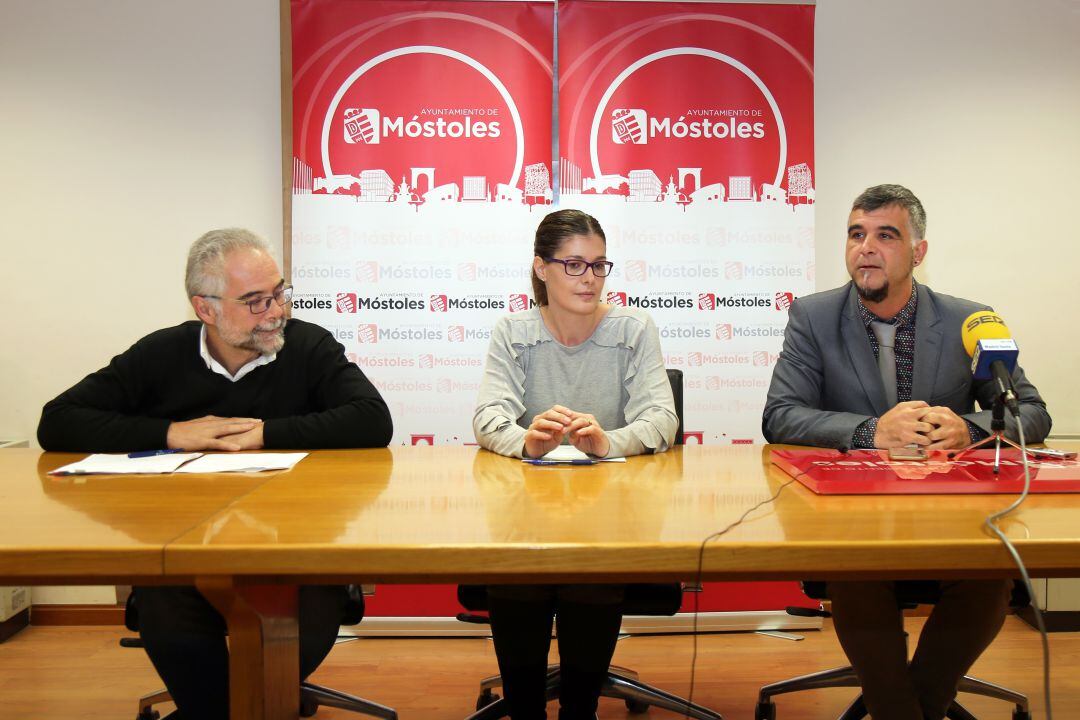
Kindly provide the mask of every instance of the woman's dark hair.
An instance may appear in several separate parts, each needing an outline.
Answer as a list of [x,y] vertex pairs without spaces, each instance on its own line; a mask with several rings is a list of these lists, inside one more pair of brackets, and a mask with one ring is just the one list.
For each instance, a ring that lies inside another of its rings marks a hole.
[[[594,217],[580,210],[566,209],[549,213],[541,222],[536,231],[534,245],[534,255],[545,259],[554,257],[567,238],[579,235],[583,236],[596,235],[606,244],[606,237],[599,223]],[[539,278],[534,270],[531,275],[535,303],[541,306],[548,305],[548,297],[545,283]]]

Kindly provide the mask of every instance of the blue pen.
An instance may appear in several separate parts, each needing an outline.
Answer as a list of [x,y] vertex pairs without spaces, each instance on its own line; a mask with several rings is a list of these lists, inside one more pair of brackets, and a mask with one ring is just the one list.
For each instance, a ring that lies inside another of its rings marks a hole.
[[143,458],[183,452],[183,449],[161,449],[157,450],[138,451],[127,454],[127,457],[131,459]]

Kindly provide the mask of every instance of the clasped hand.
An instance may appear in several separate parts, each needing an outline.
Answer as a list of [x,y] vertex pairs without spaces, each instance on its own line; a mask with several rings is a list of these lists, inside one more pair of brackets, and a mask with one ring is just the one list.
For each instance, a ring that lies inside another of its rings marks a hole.
[[248,418],[225,418],[214,416],[206,416],[188,421],[171,423],[167,432],[167,448],[172,449],[181,449],[189,451],[217,450],[228,451],[257,450],[263,448],[263,420]]
[[606,434],[593,415],[574,411],[560,405],[555,405],[550,409],[535,416],[526,432],[524,450],[527,457],[539,457],[554,449],[561,444],[565,436],[572,445],[583,452],[593,456],[604,457],[609,453],[610,444]]
[[913,444],[922,447],[928,452],[961,448],[971,442],[966,421],[948,407],[930,405],[923,401],[906,401],[898,404],[879,418],[874,440],[875,447],[889,449]]

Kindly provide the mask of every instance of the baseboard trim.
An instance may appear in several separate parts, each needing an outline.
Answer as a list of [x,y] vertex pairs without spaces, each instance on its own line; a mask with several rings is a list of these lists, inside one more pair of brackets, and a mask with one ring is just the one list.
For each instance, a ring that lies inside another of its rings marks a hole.
[[4,642],[30,624],[30,608],[26,608],[5,620],[0,623],[0,643]]
[[[449,617],[367,617],[358,626],[342,627],[342,634],[359,637],[490,637],[490,629],[487,625],[464,623]],[[752,632],[760,630],[821,630],[822,618],[808,618],[792,616],[783,611],[749,611],[745,612],[704,612],[697,615],[697,632]],[[694,614],[680,614],[673,616],[624,616],[621,633],[632,635],[691,633],[694,628]]]
[[[1080,630],[1080,611],[1043,611],[1042,616],[1047,632],[1072,632]],[[1030,626],[1037,629],[1037,624],[1034,617],[1034,611],[1030,605],[1017,610],[1016,614]]]
[[[342,634],[358,637],[485,637],[490,635],[489,626],[461,622],[452,617],[367,617],[358,626],[342,627]],[[799,617],[778,611],[702,612],[697,615],[697,631],[707,633],[730,632],[752,632],[760,630],[820,630],[823,619]],[[124,607],[117,605],[61,604],[57,605],[33,605],[30,614],[30,623],[37,626],[88,626],[123,625]],[[681,613],[674,616],[624,616],[621,633],[631,635],[691,633],[694,629],[694,614]]]
[[30,609],[30,621],[33,626],[96,626],[123,625],[124,619],[124,606],[108,604],[34,604]]

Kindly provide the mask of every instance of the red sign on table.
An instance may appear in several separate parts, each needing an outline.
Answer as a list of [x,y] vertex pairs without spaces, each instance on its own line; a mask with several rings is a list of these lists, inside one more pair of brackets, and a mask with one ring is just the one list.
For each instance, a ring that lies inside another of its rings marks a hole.
[[[1024,488],[1024,466],[1019,451],[1002,451],[1000,473],[994,475],[994,450],[975,450],[956,460],[948,460],[946,452],[934,453],[929,460],[920,462],[891,460],[886,450],[856,450],[844,453],[834,450],[773,450],[772,462],[816,494],[1019,494]],[[1080,463],[1075,460],[1029,461],[1032,493],[1080,493]]]

